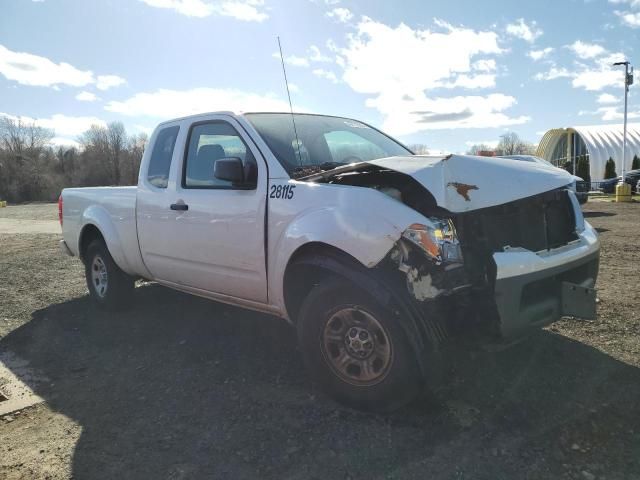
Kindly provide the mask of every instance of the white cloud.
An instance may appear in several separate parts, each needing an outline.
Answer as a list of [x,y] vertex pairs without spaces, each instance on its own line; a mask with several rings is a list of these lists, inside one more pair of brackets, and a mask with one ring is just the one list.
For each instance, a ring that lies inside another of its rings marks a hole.
[[552,80],[560,78],[569,78],[575,75],[563,67],[560,68],[553,66],[547,72],[541,73],[537,73],[534,77],[535,80]]
[[[620,121],[624,119],[624,115],[622,110],[618,110],[618,107],[610,106],[598,108],[594,113],[600,115],[603,121]],[[632,119],[640,118],[640,111],[628,111],[627,118]]]
[[0,44],[0,73],[8,79],[24,85],[43,86],[67,85],[77,87],[81,87],[94,82],[93,72],[80,70],[65,62],[55,63],[44,57],[23,52],[13,52]]
[[289,91],[293,93],[298,93],[300,90],[299,86],[297,84],[289,82],[288,85]]
[[101,75],[97,77],[96,83],[96,87],[100,90],[107,90],[110,88],[119,86],[127,82],[125,79],[116,75]]
[[263,7],[264,3],[262,0],[246,0],[242,1],[224,1],[214,7],[214,9],[218,15],[232,17],[239,20],[261,22],[265,20],[270,16],[259,7]]
[[640,28],[640,12],[619,11],[615,11],[615,14],[621,19],[622,23],[633,28]]
[[418,97],[406,97],[400,102],[393,96],[380,96],[374,99],[367,100],[366,105],[377,109],[385,115],[383,129],[396,135],[406,135],[428,129],[479,128],[490,128],[527,123],[530,119],[527,115],[514,118],[508,116],[503,112],[516,104],[516,98],[499,93],[484,96],[461,96],[446,98],[428,98],[423,94]]
[[512,118],[504,112],[516,104],[515,98],[499,93],[481,96],[432,97],[427,91],[442,88],[488,88],[495,85],[495,75],[491,73],[472,74],[496,69],[495,59],[486,57],[502,53],[496,32],[478,31],[463,27],[455,27],[441,20],[435,22],[437,28],[433,30],[413,29],[403,23],[394,28],[365,17],[356,25],[356,32],[348,35],[346,46],[340,47],[334,43],[328,48],[337,55],[336,64],[344,69],[342,80],[356,92],[368,95],[366,105],[379,111],[384,116],[383,127],[394,134],[403,135],[429,129],[456,128],[496,127],[524,123],[530,119],[525,116]]
[[472,63],[472,69],[483,72],[491,72],[496,70],[496,63],[495,59],[481,59]]
[[321,63],[332,62],[331,58],[322,53],[318,47],[314,45],[309,46],[310,55],[309,60],[313,62],[317,62]]
[[[289,107],[287,102],[271,94],[264,95],[232,89],[216,88],[207,88],[203,87],[182,91],[178,90],[160,89],[153,92],[139,93],[123,101],[111,101],[106,105],[105,110],[129,116],[144,116],[165,119],[200,113],[225,110],[244,111],[288,111]],[[295,109],[302,111],[299,107]]]
[[597,68],[575,73],[572,82],[572,86],[576,88],[583,88],[589,91],[598,91],[608,87],[619,85],[622,87],[623,75],[618,71],[604,67]]
[[15,120],[19,119],[24,122],[29,123],[34,123],[41,127],[54,130],[56,137],[76,137],[88,129],[93,125],[106,125],[104,121],[96,117],[88,116],[81,116],[75,117],[62,114],[55,114],[48,118],[40,118],[36,119],[28,116],[15,116],[0,112],[0,116],[5,116]]
[[526,41],[530,43],[534,42],[535,40],[543,34],[543,31],[537,27],[537,23],[533,21],[529,24],[526,23],[522,17],[513,23],[506,26],[506,30],[507,34],[508,34]]
[[579,57],[582,59],[589,59],[594,58],[603,54],[607,51],[605,48],[599,45],[585,42],[578,40],[572,44],[566,46],[571,50]]
[[464,88],[469,89],[490,88],[495,86],[495,74],[486,74],[472,75],[461,74],[456,77],[455,81],[442,84],[443,88]]
[[86,91],[83,91],[79,93],[74,97],[79,101],[88,102],[92,102],[98,100],[98,98],[94,93]]
[[346,48],[338,48],[337,52],[341,58],[345,69],[344,79],[356,92],[374,94],[397,92],[401,94],[417,95],[427,89],[442,87],[444,83],[455,82],[457,75],[470,73],[473,56],[482,55],[498,54],[502,52],[497,42],[497,35],[493,32],[476,31],[465,28],[458,28],[447,25],[445,32],[436,32],[428,30],[415,30],[402,23],[394,28],[365,17],[357,26],[357,32],[348,36],[348,44]]
[[554,48],[550,47],[546,47],[546,48],[538,50],[533,50],[529,51],[527,55],[535,61],[537,61],[547,57],[548,56],[553,52]]
[[564,67],[559,68],[554,65],[546,72],[536,74],[534,78],[538,80],[551,80],[562,77],[571,78],[571,83],[574,88],[580,88],[590,91],[599,91],[609,87],[622,86],[622,72],[611,64],[624,58],[624,54],[610,52],[600,45],[577,41],[572,44],[565,46],[577,56],[574,69],[570,70]]
[[332,82],[333,83],[338,83],[339,81],[337,77],[333,72],[322,69],[318,68],[320,69],[315,69],[311,72],[317,76],[328,80]]
[[608,104],[615,103],[619,102],[619,99],[613,95],[606,93],[602,93],[604,94],[599,95],[597,99],[597,103],[602,104]]
[[172,9],[181,14],[186,16],[197,17],[205,17],[211,15],[213,12],[213,8],[211,4],[201,0],[139,0],[150,6],[160,8]]
[[628,10],[615,10],[614,12],[621,20],[622,24],[634,28],[640,28],[640,0],[609,0],[610,3],[619,5],[624,6]]
[[[310,64],[307,58],[294,55],[284,56],[284,62],[289,65],[301,67],[309,67]],[[271,56],[279,60],[281,59],[280,52],[274,52]]]
[[[62,85],[74,87],[82,87],[93,84],[97,84],[98,88],[104,89],[122,84],[126,80],[114,75],[101,75],[96,78],[91,70],[81,70],[65,62],[56,63],[45,57],[24,52],[16,52],[8,49],[0,44],[0,74],[4,75],[7,79],[15,81],[22,85],[51,87],[55,89]],[[105,88],[100,88],[105,81],[110,84]]]
[[326,13],[326,16],[335,20],[342,23],[346,23],[353,18],[353,14],[348,8],[339,7],[331,10]]
[[171,9],[185,16],[201,18],[207,17],[213,14],[235,18],[244,21],[252,21],[261,22],[267,19],[268,15],[262,8],[264,5],[264,0],[225,0],[213,2],[202,0],[139,0],[148,5],[157,8]]

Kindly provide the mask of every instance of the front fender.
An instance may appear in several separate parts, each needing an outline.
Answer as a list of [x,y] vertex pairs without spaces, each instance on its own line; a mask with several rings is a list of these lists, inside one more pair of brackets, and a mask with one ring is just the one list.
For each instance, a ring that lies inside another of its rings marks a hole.
[[[317,195],[321,198],[305,198],[309,205],[319,204],[324,206],[303,208],[294,214],[277,218],[275,223],[286,222],[286,226],[276,238],[270,250],[270,296],[273,302],[284,308],[284,296],[282,290],[282,279],[288,263],[294,253],[305,244],[314,243],[323,243],[346,253],[368,268],[376,266],[388,253],[409,225],[426,221],[424,216],[400,202],[376,190],[365,188],[323,186],[317,185],[308,196]],[[327,203],[327,198],[334,198],[335,202]],[[335,192],[324,189],[336,189]]]
[[103,207],[99,205],[92,205],[85,210],[82,215],[81,220],[82,229],[78,239],[78,250],[79,252],[85,228],[89,225],[95,226],[101,233],[104,239],[110,254],[117,265],[125,272],[131,274],[135,274],[134,270],[131,266],[127,258],[122,241],[115,224],[109,212]]

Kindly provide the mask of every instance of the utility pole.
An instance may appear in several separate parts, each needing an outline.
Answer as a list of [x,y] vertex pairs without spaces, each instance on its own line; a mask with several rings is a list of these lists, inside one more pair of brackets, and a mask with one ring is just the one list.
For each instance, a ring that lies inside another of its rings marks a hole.
[[613,65],[616,66],[625,65],[624,90],[624,117],[623,136],[622,159],[622,163],[621,182],[616,187],[616,201],[619,202],[631,201],[631,186],[626,184],[625,179],[626,148],[627,138],[627,111],[629,86],[633,84],[633,66],[630,73],[629,71],[630,61],[615,62]]

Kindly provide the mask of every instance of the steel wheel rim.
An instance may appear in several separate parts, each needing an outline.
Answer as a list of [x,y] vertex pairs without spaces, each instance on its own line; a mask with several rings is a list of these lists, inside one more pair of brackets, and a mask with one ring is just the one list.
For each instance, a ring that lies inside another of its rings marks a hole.
[[91,277],[93,288],[96,293],[100,298],[104,298],[107,292],[108,284],[108,274],[105,262],[103,260],[100,256],[95,256],[92,262],[91,269]]
[[358,306],[342,307],[330,314],[322,332],[321,343],[322,352],[325,360],[335,374],[344,381],[350,384],[358,386],[368,386],[380,383],[386,376],[393,361],[393,349],[389,336],[379,321],[369,312]]

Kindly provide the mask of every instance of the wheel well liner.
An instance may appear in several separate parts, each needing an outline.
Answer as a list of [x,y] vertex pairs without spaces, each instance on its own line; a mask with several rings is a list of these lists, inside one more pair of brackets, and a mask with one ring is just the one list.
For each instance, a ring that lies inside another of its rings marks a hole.
[[88,224],[82,228],[79,238],[79,256],[82,261],[84,261],[84,256],[90,243],[96,239],[101,240],[106,244],[104,237],[99,228],[92,224]]

